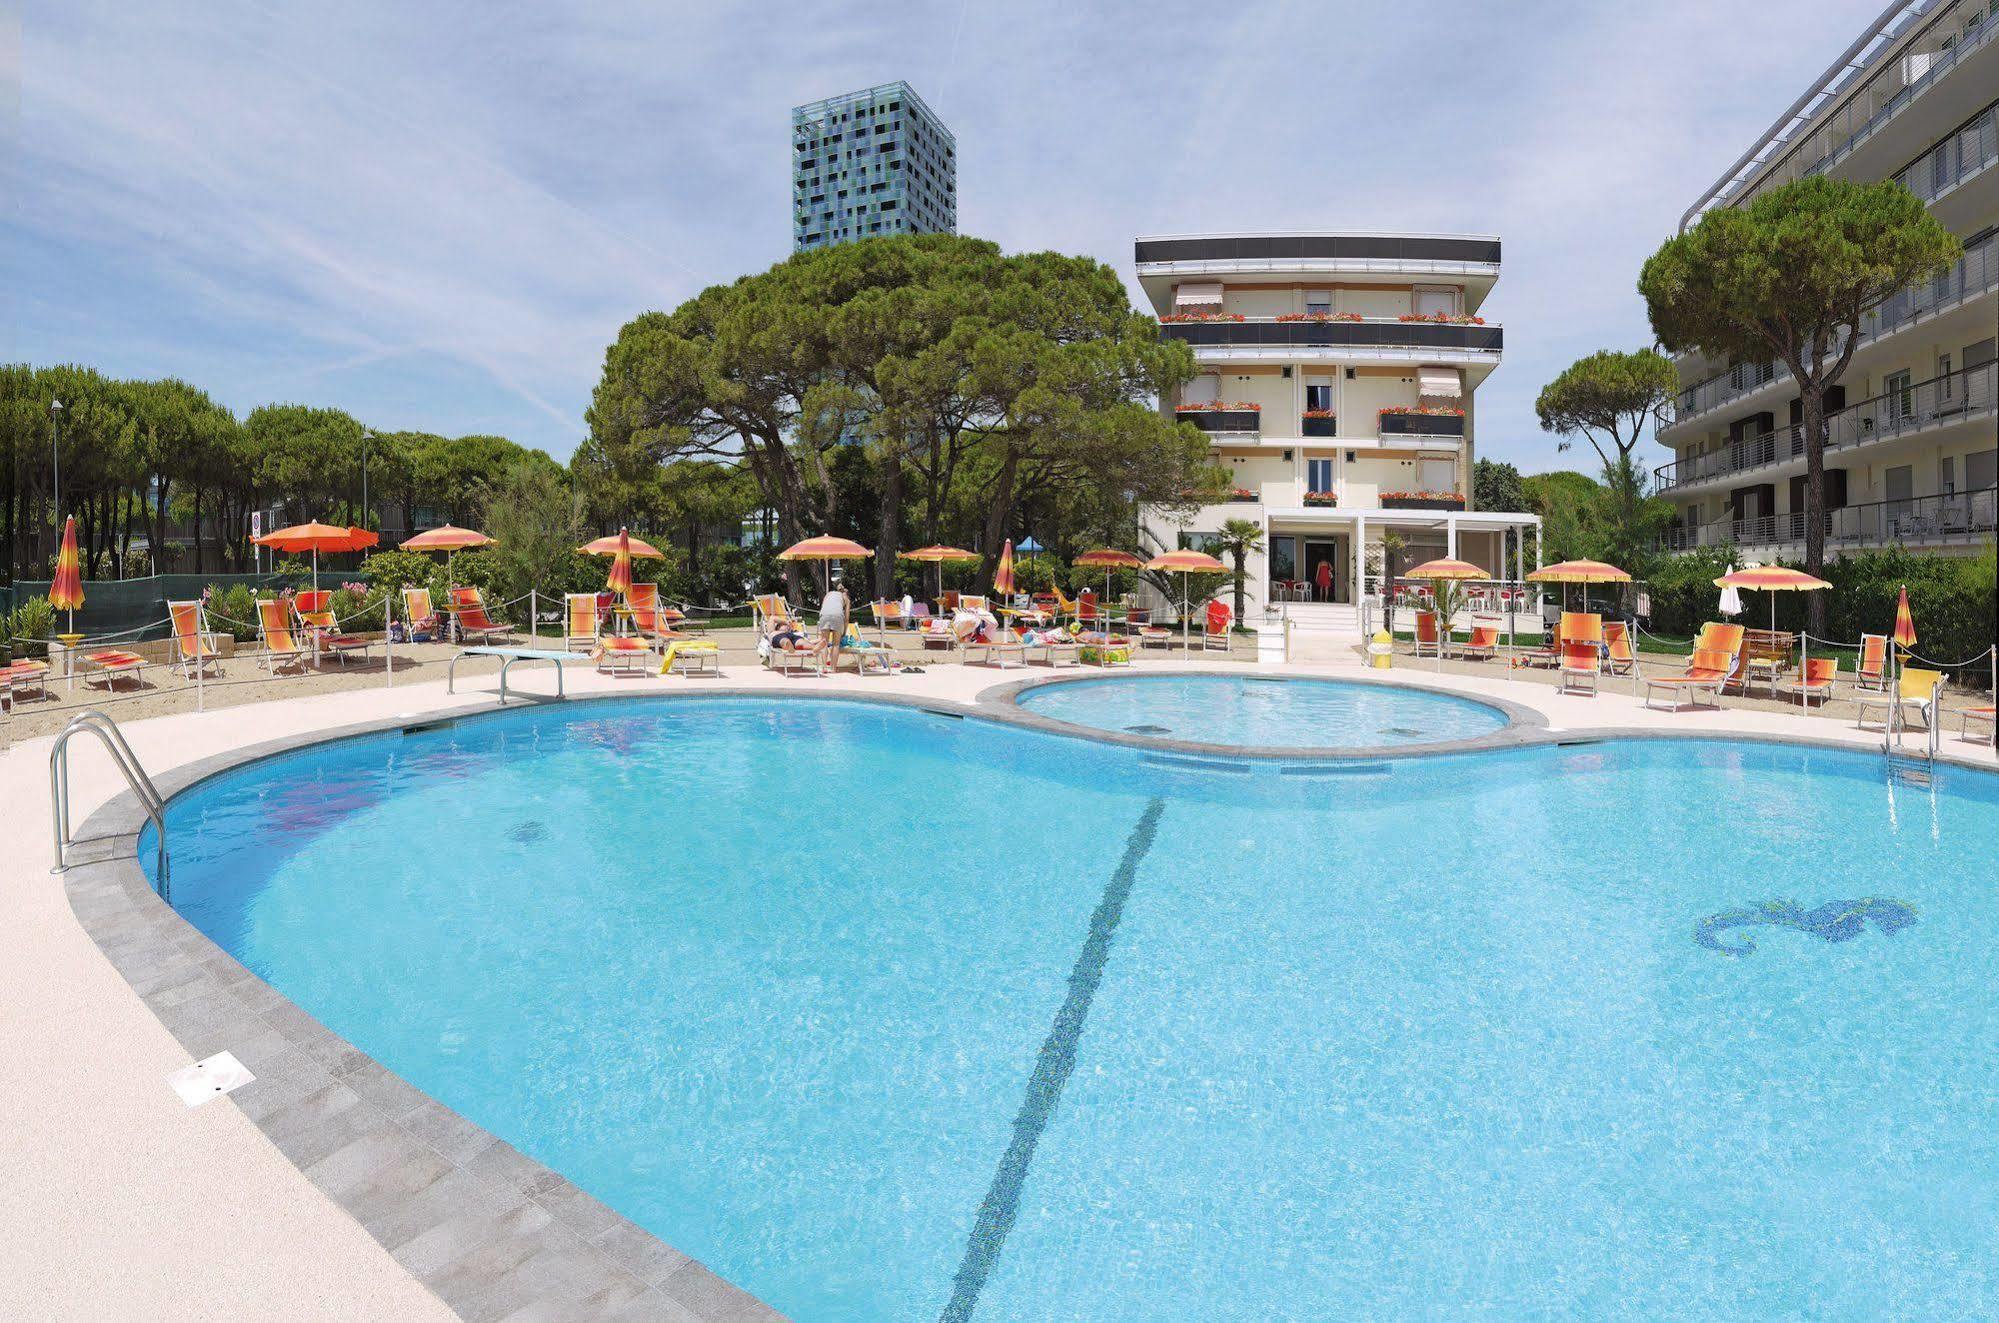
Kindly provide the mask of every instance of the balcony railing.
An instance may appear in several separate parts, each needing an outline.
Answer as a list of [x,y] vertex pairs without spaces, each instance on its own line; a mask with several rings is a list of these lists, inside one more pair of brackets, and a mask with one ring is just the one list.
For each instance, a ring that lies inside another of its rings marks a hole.
[[1964,126],[1898,173],[1894,178],[1927,204],[1968,178],[1999,162],[1999,102],[1995,102]]
[[1204,432],[1215,434],[1259,435],[1261,430],[1261,413],[1254,410],[1183,410],[1176,411],[1176,418],[1181,421],[1190,422]]
[[[1843,409],[1826,418],[1826,448],[1829,452],[1993,412],[1999,396],[1999,363],[1990,362],[1886,392]],[[1793,424],[1730,444],[1708,454],[1686,457],[1655,469],[1661,491],[1744,472],[1804,455],[1803,427]]]
[[1270,319],[1235,322],[1224,320],[1165,323],[1160,328],[1163,335],[1196,347],[1297,349],[1364,347],[1382,347],[1432,350],[1462,350],[1498,353],[1503,349],[1503,331],[1499,327],[1391,319],[1369,319],[1361,321],[1278,321]]
[[[1926,545],[1988,537],[1999,530],[1999,487],[1975,491],[1847,506],[1824,513],[1827,545],[1903,544]],[[1699,526],[1671,529],[1660,545],[1670,551],[1725,544],[1744,547],[1802,544],[1807,530],[1805,513],[1801,511],[1746,519],[1726,519]]]
[[1193,263],[1388,263],[1414,265],[1497,265],[1501,259],[1501,242],[1495,239],[1470,236],[1242,235],[1139,239],[1135,244],[1135,261],[1139,264]]
[[[1891,334],[1949,304],[1999,288],[1999,232],[1991,232],[1973,241],[1958,262],[1942,275],[1898,291],[1864,316],[1861,327],[1862,345]],[[1789,367],[1778,362],[1742,363],[1679,392],[1667,426],[1673,426],[1752,393],[1773,380],[1790,378]]]
[[1465,418],[1460,414],[1401,413],[1384,411],[1378,417],[1378,433],[1381,437],[1406,436],[1445,438],[1463,438]]

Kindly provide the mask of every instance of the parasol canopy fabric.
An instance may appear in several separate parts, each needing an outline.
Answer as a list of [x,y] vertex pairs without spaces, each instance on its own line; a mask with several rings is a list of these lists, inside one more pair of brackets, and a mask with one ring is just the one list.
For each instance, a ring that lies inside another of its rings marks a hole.
[[1001,597],[1009,597],[1017,590],[1014,569],[1014,548],[1012,540],[1008,539],[1005,543],[994,573],[993,587],[995,594]]
[[1629,582],[1632,577],[1627,571],[1601,561],[1587,560],[1563,561],[1529,573],[1525,577],[1528,582],[1589,583]]
[[1777,565],[1765,565],[1733,570],[1713,580],[1717,587],[1771,591],[1812,591],[1830,588],[1830,583],[1801,571]]
[[1145,563],[1144,569],[1156,571],[1228,573],[1227,566],[1209,554],[1193,550],[1177,550],[1162,554]]
[[66,518],[59,550],[55,575],[48,594],[48,600],[54,608],[72,612],[82,607],[84,600],[75,518],[72,514]]
[[1905,649],[1912,649],[1918,641],[1905,585],[1902,585],[1899,595],[1892,638],[1894,643]]
[[927,563],[942,563],[948,561],[975,561],[980,559],[980,553],[956,547],[940,545],[935,545],[898,553],[898,558]]
[[1138,568],[1144,565],[1142,558],[1132,553],[1112,548],[1102,548],[1086,552],[1075,558],[1072,564],[1080,566],[1111,568]]
[[1443,558],[1429,561],[1403,572],[1403,577],[1418,579],[1443,580],[1460,580],[1485,579],[1491,577],[1484,569],[1465,561],[1451,558]]
[[632,556],[629,533],[621,528],[618,538],[618,548],[614,554],[607,581],[607,588],[621,598],[628,598],[632,585]]
[[600,537],[577,549],[578,554],[608,556],[618,555],[622,544],[630,556],[644,558],[663,558],[663,554],[649,543],[639,538],[631,536],[622,528],[619,533]]
[[447,524],[412,536],[401,543],[401,549],[411,551],[445,551],[450,552],[487,546],[493,543],[494,539],[482,533]]
[[256,544],[281,552],[337,553],[364,549],[375,545],[379,541],[378,534],[352,526],[334,526],[314,521],[277,530],[251,540]]
[[830,560],[864,559],[874,554],[871,550],[851,540],[828,535],[819,535],[799,542],[779,553],[778,559],[790,561],[803,560]]

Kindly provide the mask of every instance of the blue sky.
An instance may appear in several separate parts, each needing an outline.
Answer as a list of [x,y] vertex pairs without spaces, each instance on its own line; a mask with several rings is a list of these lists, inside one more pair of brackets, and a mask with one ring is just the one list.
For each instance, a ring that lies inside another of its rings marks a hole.
[[607,345],[624,321],[788,254],[788,110],[793,104],[902,76],[948,121],[958,139],[960,228],[1015,248],[1091,253],[1130,277],[1136,234],[1287,227],[1496,233],[1506,241],[1504,275],[1485,313],[1507,325],[1507,361],[1479,393],[1479,450],[1532,471],[1572,464],[1534,424],[1533,395],[1563,365],[1594,348],[1648,343],[1635,271],[1683,209],[1873,16],[1872,0],[1428,4],[724,3],[460,4],[0,3],[0,126],[9,180],[0,247],[7,360],[88,362],[120,376],[180,375],[241,412],[274,399],[341,406],[375,428],[498,433],[568,456]]

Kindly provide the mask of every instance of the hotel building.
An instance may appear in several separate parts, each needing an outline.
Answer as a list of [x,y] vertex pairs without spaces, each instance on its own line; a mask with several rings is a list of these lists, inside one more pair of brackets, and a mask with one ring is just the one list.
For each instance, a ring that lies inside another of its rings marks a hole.
[[1337,629],[1358,628],[1361,596],[1380,592],[1380,539],[1391,529],[1405,541],[1398,568],[1449,555],[1469,560],[1500,578],[1518,578],[1518,538],[1508,565],[1506,531],[1539,523],[1534,515],[1470,509],[1476,388],[1500,363],[1504,331],[1478,314],[1500,273],[1501,245],[1497,238],[1459,235],[1284,233],[1147,237],[1135,241],[1136,273],[1162,324],[1162,334],[1190,345],[1200,373],[1161,406],[1209,435],[1214,458],[1233,476],[1232,495],[1183,519],[1160,507],[1143,511],[1140,532],[1149,549],[1207,547],[1227,519],[1254,519],[1264,530],[1264,550],[1250,558],[1247,599],[1252,608],[1283,601],[1292,617]]
[[[1851,363],[1827,396],[1826,521],[1828,555],[1896,545],[1944,554],[1969,554],[1995,537],[1999,468],[1999,392],[1994,339],[1999,327],[1999,0],[1893,4],[1682,217],[1683,228],[1714,207],[1742,205],[1768,189],[1811,174],[1903,182],[1964,243],[1964,257],[1945,273],[1899,292],[1865,315]],[[1658,491],[1680,510],[1667,544],[1674,550],[1730,543],[1759,560],[1803,557],[1805,461],[1798,394],[1781,362],[1714,362],[1690,354],[1679,359],[1681,390],[1657,437],[1675,456],[1656,471]]]
[[875,235],[956,231],[955,137],[906,83],[898,81],[793,108],[792,114],[794,251],[801,251]]

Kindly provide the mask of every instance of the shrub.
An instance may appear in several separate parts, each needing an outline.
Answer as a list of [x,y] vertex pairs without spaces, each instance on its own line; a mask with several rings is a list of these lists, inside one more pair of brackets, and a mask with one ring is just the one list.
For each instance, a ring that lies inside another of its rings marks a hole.
[[45,656],[47,651],[46,640],[54,633],[57,613],[46,596],[28,598],[12,611],[0,614],[0,631],[5,637],[0,639],[0,651],[6,651],[9,657]]
[[[226,586],[212,584],[202,593],[210,629],[232,635],[237,641],[249,641],[257,638],[257,594],[247,585],[239,583]],[[267,597],[276,596],[271,591],[261,595]]]

